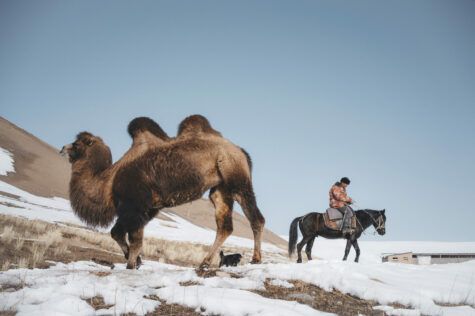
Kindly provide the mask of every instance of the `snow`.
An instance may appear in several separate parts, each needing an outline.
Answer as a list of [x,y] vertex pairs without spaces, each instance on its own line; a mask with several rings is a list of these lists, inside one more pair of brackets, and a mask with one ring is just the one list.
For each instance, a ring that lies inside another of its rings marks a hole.
[[296,302],[265,298],[257,294],[240,290],[211,288],[203,286],[193,286],[185,288],[179,286],[175,286],[170,288],[160,289],[157,292],[158,296],[163,298],[170,302],[194,308],[202,306],[206,306],[206,312],[213,314],[235,316],[247,315],[278,316],[293,316],[316,315],[333,315],[333,314],[316,311],[308,306]]
[[[328,291],[334,289],[368,300],[374,300],[384,305],[392,303],[399,303],[413,308],[419,313],[430,315],[456,315],[460,313],[467,315],[475,315],[475,261],[453,264],[430,265],[426,266],[397,263],[362,263],[346,262],[339,260],[316,260],[301,264],[266,264],[255,266],[248,265],[234,268],[226,268],[226,271],[240,274],[250,279],[261,280],[268,278],[284,280],[299,280],[316,285]],[[463,305],[469,305],[473,306],[442,307],[435,303]]]
[[15,172],[13,154],[7,150],[3,148],[0,147],[0,175],[7,175],[7,173],[11,172]]
[[[431,241],[358,241],[361,252],[360,259],[360,263],[380,263],[383,254],[411,252],[418,253],[475,253],[475,242],[453,242]],[[343,257],[346,244],[346,240],[341,239],[333,240],[317,237],[314,243],[312,253],[313,258],[330,260],[339,259]],[[355,252],[352,247],[348,260],[354,260]],[[305,252],[302,251],[303,258],[306,258]]]
[[[288,301],[268,299],[243,289],[252,289],[247,282],[234,283],[225,278],[219,282],[219,278],[205,279],[198,277],[193,269],[146,261],[142,269],[137,271],[125,270],[125,265],[118,265],[116,269],[112,270],[94,263],[81,261],[67,264],[59,263],[48,269],[39,269],[29,270],[25,269],[11,270],[0,273],[0,284],[23,285],[21,289],[12,292],[6,291],[0,293],[0,309],[15,309],[19,315],[49,315],[53,314],[72,315],[105,315],[131,313],[142,315],[152,311],[161,304],[158,300],[150,299],[150,296],[157,296],[168,303],[176,303],[213,314],[236,316],[253,315],[332,315],[317,311],[305,305]],[[105,304],[114,305],[108,308],[96,311],[84,301],[95,296],[102,296]],[[179,283],[190,281],[200,285],[183,286]],[[263,285],[255,283],[256,289]]]
[[294,286],[294,285],[284,280],[276,279],[274,279],[270,281],[270,284],[276,286],[287,288],[293,288]]
[[[206,313],[230,316],[253,315],[326,315],[305,305],[290,301],[265,298],[249,290],[263,290],[265,279],[271,279],[271,285],[290,287],[289,280],[299,280],[319,286],[328,291],[334,289],[365,299],[377,301],[381,305],[374,308],[386,311],[390,315],[475,315],[475,294],[474,281],[475,261],[453,264],[422,266],[394,263],[369,264],[337,261],[316,260],[305,264],[272,264],[252,265],[224,268],[220,276],[206,278],[198,277],[193,269],[149,261],[145,261],[140,271],[126,270],[124,264],[120,264],[113,270],[95,263],[82,261],[67,264],[59,263],[47,269],[14,269],[0,273],[0,284],[7,287],[22,286],[17,290],[0,291],[0,310],[13,308],[21,315],[59,314],[70,315],[100,315],[130,313],[141,315],[154,310],[161,302],[150,297],[157,296],[161,301],[183,305]],[[105,303],[113,306],[95,312],[84,300],[96,296],[102,296]],[[392,303],[399,303],[412,308],[406,309],[387,306]],[[231,272],[242,278],[231,278],[226,275]],[[191,286],[184,286],[181,282],[190,282]],[[441,303],[461,306],[440,306]]]

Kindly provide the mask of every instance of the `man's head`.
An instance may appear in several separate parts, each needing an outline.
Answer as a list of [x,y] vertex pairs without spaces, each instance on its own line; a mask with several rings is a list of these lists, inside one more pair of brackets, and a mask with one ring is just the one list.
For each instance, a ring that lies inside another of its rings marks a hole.
[[346,188],[351,182],[349,178],[345,177],[343,177],[342,179],[341,177],[340,183],[342,186]]

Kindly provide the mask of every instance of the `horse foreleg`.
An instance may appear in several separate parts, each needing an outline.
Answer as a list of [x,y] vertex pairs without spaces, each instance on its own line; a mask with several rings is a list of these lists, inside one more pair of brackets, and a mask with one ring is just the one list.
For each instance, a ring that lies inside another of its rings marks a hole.
[[346,261],[352,245],[352,243],[350,239],[347,239],[347,243],[345,249],[345,253],[343,259],[343,261]]
[[129,253],[127,265],[127,269],[138,269],[141,264],[141,259],[139,259],[139,255],[142,249],[143,244],[143,240],[144,228],[142,227],[134,231],[129,231]]
[[216,217],[217,231],[216,235],[215,240],[209,252],[200,265],[199,269],[203,269],[209,267],[215,255],[222,245],[226,239],[233,232],[232,212],[233,200],[231,195],[223,189],[215,189],[210,192],[210,198],[213,203],[215,207]]
[[358,262],[359,261],[360,251],[360,250],[357,240],[355,239],[352,243],[353,246],[356,252],[355,262]]
[[309,261],[312,260],[312,256],[311,256],[313,244],[315,240],[316,236],[315,236],[311,238],[308,242],[306,246],[306,250],[305,250],[307,257]]

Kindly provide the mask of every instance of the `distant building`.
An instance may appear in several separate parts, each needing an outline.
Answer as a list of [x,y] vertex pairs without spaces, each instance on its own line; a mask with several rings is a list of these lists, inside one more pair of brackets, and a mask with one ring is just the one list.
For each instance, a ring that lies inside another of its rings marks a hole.
[[394,262],[414,264],[434,264],[457,263],[471,260],[475,260],[475,253],[418,253],[407,252],[403,253],[383,254],[382,258],[382,262]]

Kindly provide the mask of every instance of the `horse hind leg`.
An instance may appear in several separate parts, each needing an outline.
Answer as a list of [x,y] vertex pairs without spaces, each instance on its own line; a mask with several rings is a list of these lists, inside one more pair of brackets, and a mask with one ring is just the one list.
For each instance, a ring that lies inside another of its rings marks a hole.
[[313,237],[311,236],[304,236],[302,240],[297,244],[297,250],[298,256],[297,263],[301,263],[302,261],[302,257],[301,253],[303,246],[309,242]]
[[265,220],[257,205],[254,193],[251,185],[247,183],[244,187],[240,192],[234,195],[235,198],[240,205],[245,215],[249,221],[253,232],[254,238],[254,250],[252,259],[251,263],[260,263],[262,259],[261,254],[261,246],[262,236],[264,228]]
[[222,187],[214,188],[210,191],[210,199],[215,207],[215,214],[216,218],[217,230],[215,240],[211,248],[206,256],[200,265],[200,269],[203,269],[209,267],[215,255],[229,235],[233,232],[232,212],[233,202],[232,196],[226,189]]
[[309,261],[312,260],[312,254],[311,256],[314,241],[315,241],[316,236],[313,236],[308,242],[306,246],[305,253],[306,251],[307,258]]

